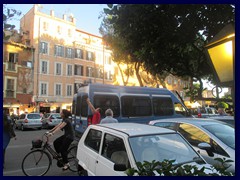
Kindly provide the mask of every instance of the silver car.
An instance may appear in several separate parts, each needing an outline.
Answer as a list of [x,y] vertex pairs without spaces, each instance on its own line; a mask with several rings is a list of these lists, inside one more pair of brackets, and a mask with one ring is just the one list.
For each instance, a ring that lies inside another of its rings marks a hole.
[[62,118],[60,113],[48,113],[44,115],[43,114],[42,121],[42,128],[46,128],[47,129],[52,128],[54,127],[62,121]]
[[42,127],[41,117],[40,113],[31,113],[27,114],[21,114],[19,118],[15,121],[16,123],[16,129],[21,129],[23,131],[26,129],[30,128],[33,129],[39,129],[39,131]]
[[235,129],[225,123],[218,121],[210,119],[202,118],[176,118],[174,119],[168,119],[154,120],[149,122],[150,126],[151,125],[162,127],[175,130],[179,132],[186,138],[196,151],[200,153],[202,156],[208,163],[213,165],[219,163],[219,162],[213,159],[217,158],[221,158],[230,159],[234,162],[227,164],[231,165],[227,170],[231,172],[235,173]]

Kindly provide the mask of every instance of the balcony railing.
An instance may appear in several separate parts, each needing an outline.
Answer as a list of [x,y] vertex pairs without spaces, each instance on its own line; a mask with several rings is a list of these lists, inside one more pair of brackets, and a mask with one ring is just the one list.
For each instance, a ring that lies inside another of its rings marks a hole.
[[8,62],[7,70],[12,71],[16,71],[16,64],[11,62]]

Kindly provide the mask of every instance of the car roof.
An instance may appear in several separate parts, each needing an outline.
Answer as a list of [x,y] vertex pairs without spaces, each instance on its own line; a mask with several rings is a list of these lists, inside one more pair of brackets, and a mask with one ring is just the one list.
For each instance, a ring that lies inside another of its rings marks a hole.
[[107,123],[105,124],[99,124],[95,126],[98,126],[114,130],[127,134],[129,136],[147,135],[153,134],[166,133],[173,133],[176,131],[164,128],[154,127],[156,126],[151,126],[147,124],[133,123]]
[[153,124],[159,122],[179,122],[188,123],[196,125],[200,125],[200,126],[204,125],[215,124],[226,124],[219,121],[207,118],[167,118],[169,119],[165,119],[153,120],[148,123]]

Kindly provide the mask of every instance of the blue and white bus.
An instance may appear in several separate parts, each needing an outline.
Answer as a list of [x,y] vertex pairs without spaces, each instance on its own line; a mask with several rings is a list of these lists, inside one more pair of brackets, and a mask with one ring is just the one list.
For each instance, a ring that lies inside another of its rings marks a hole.
[[102,84],[89,84],[79,88],[77,93],[74,95],[72,104],[73,124],[77,135],[80,135],[84,132],[88,125],[90,125],[92,120],[92,113],[87,104],[85,99],[89,98],[95,108],[100,107],[102,110],[101,114],[101,118],[105,118],[105,110],[109,108],[113,109],[114,116],[120,123],[123,122],[147,123],[151,120],[157,119],[164,118],[180,117],[189,116],[188,110],[182,102],[170,91],[166,89],[162,88],[137,87],[123,86],[118,86]]

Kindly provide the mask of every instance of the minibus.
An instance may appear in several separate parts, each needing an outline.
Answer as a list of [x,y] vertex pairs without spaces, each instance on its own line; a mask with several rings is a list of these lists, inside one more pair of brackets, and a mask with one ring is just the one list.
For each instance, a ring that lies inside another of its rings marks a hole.
[[177,118],[190,116],[187,108],[177,97],[174,93],[164,88],[156,88],[131,86],[120,86],[101,84],[93,84],[85,85],[79,88],[77,93],[74,95],[72,105],[73,125],[77,136],[81,136],[81,135],[91,123],[93,115],[86,101],[88,97],[95,108],[101,108],[101,118],[105,118],[105,110],[109,108],[113,110],[114,116],[119,122],[131,122],[147,124],[151,120],[165,118]]

